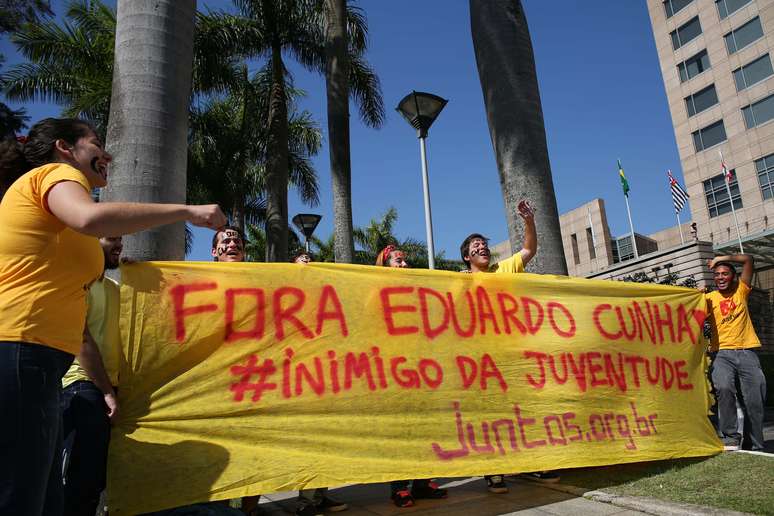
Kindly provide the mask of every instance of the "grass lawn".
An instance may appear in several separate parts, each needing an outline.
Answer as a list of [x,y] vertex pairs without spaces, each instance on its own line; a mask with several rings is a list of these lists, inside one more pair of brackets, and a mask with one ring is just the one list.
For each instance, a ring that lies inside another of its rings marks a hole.
[[561,471],[562,483],[591,490],[599,489],[609,493],[621,495],[650,497],[670,501],[703,505],[757,514],[774,514],[774,456],[769,457],[738,453],[727,453],[708,458],[671,460]]

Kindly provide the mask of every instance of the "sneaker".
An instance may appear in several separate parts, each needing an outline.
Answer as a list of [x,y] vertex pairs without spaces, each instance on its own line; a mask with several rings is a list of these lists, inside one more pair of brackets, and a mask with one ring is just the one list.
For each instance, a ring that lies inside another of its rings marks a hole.
[[488,489],[491,493],[501,494],[508,493],[509,490],[504,481],[503,475],[493,475],[489,476],[484,476],[487,483]]
[[325,496],[322,501],[315,505],[319,512],[339,512],[344,511],[348,509],[348,504],[341,502],[329,497]]
[[739,442],[737,439],[730,437],[724,437],[721,439],[724,446],[724,451],[737,451],[740,449]]
[[533,472],[523,473],[518,476],[521,478],[526,479],[538,482],[545,483],[555,483],[560,481],[560,476],[556,473],[552,471],[540,471],[538,472]]
[[447,497],[448,493],[447,489],[440,488],[437,483],[430,481],[414,481],[411,492],[412,497],[416,499],[442,499]]
[[412,507],[415,503],[414,499],[411,494],[408,490],[401,490],[392,493],[391,498],[395,505],[400,508]]
[[314,505],[311,504],[298,507],[295,512],[296,516],[324,516],[324,513]]

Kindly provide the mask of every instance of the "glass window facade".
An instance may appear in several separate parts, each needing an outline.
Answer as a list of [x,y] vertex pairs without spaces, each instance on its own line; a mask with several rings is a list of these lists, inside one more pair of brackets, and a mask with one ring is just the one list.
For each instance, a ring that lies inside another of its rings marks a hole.
[[705,110],[717,104],[718,100],[714,84],[689,96],[684,99],[689,117]]
[[678,71],[681,82],[685,82],[703,72],[711,67],[710,61],[706,50],[701,51],[678,65]]
[[692,0],[664,0],[663,2],[666,18],[670,18],[675,14],[694,1]]
[[670,34],[672,41],[673,49],[676,50],[698,36],[702,33],[699,17],[697,16],[685,23]]
[[762,195],[764,200],[774,198],[774,154],[771,154],[755,161],[755,164]]
[[752,85],[761,81],[771,76],[774,72],[769,54],[766,54],[733,71],[734,80],[736,85],[737,91],[741,91]]
[[749,129],[756,127],[765,123],[774,118],[774,95],[769,96],[750,105],[743,107],[742,110],[746,126]]
[[726,140],[726,135],[723,120],[718,121],[692,133],[696,152],[699,152],[713,146]]
[[746,5],[750,3],[753,0],[715,0],[716,5],[720,18],[723,19],[727,17]]
[[747,46],[756,40],[763,36],[763,32],[759,17],[756,17],[738,28],[733,30],[724,36],[729,56],[730,55]]
[[[722,173],[703,182],[705,196],[710,218],[713,218],[723,214],[731,212],[731,203],[729,200],[728,191],[726,188],[724,175]],[[734,177],[730,183],[731,196],[734,208],[738,209],[743,207],[735,173]]]

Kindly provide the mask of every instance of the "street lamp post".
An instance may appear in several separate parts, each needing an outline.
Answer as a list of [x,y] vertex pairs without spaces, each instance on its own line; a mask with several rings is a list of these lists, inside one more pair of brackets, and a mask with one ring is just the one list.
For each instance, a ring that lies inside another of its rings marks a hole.
[[302,232],[305,237],[305,247],[306,253],[309,253],[309,239],[313,234],[322,217],[321,215],[313,214],[296,214],[292,220],[293,224]]
[[426,149],[426,141],[428,130],[448,101],[438,96],[429,93],[412,91],[401,100],[396,108],[412,127],[416,129],[420,144],[424,201],[429,269],[435,269],[434,252],[434,246],[429,189],[429,182]]

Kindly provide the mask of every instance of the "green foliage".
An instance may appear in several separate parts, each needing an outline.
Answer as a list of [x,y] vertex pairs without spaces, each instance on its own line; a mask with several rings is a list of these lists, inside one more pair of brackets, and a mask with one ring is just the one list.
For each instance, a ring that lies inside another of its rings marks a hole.
[[110,103],[116,21],[115,14],[110,8],[98,1],[76,0],[67,5],[64,22],[60,26],[54,19],[27,24],[14,33],[11,39],[19,51],[29,62],[16,65],[0,78],[6,97],[20,101],[49,101],[65,106],[63,116],[82,117],[92,122],[102,135],[106,129]]
[[[245,248],[246,261],[251,262],[264,262],[266,254],[266,237],[265,230],[256,225],[248,224],[247,229],[245,233],[246,237]],[[291,229],[289,231],[289,254],[292,258],[305,249],[304,245],[296,232]],[[315,261],[328,261],[326,260],[317,260],[317,255],[315,255]]]
[[[402,240],[395,236],[394,227],[398,217],[397,209],[391,207],[378,218],[371,219],[366,226],[353,228],[353,234],[357,247],[355,254],[355,264],[374,265],[378,254],[388,245],[392,244],[406,253],[406,260],[412,268],[428,268],[427,248],[425,244],[410,237]],[[314,237],[310,240],[315,261],[334,262],[334,235],[331,235],[324,241]],[[436,254],[435,261],[436,269],[458,271],[462,270],[464,266],[461,261],[445,259],[444,253]]]
[[670,272],[662,276],[652,277],[642,271],[638,271],[623,278],[619,281],[641,283],[651,283],[674,286],[676,285],[691,288],[697,288],[698,284],[696,280],[692,277],[688,277],[680,281],[680,276],[676,273]]
[[[230,217],[233,224],[239,227],[263,222],[266,204],[265,200],[268,127],[264,122],[268,117],[271,76],[265,68],[255,73],[252,78],[247,79],[247,69],[243,66],[239,82],[226,97],[212,97],[203,107],[192,109],[188,167],[188,201],[196,203],[218,203]],[[319,203],[318,177],[309,159],[318,153],[322,143],[322,133],[308,111],[296,112],[292,101],[289,105],[289,182],[297,188],[303,202],[313,206]],[[303,93],[290,87],[290,94],[297,98]]]
[[49,0],[2,0],[0,3],[0,34],[18,30],[24,24],[37,22],[42,17],[53,16]]

